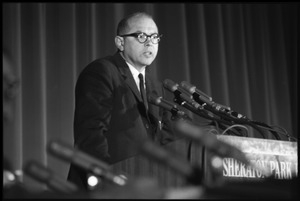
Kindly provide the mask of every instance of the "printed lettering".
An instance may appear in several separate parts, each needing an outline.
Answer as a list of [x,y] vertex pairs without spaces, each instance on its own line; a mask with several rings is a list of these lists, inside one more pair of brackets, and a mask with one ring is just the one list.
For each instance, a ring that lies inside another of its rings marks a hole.
[[229,176],[229,172],[227,164],[228,164],[228,158],[224,158],[223,161],[223,176]]

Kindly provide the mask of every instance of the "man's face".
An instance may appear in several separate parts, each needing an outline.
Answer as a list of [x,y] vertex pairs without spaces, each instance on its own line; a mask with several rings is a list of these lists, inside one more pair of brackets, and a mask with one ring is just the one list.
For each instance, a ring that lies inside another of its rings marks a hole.
[[[128,62],[137,68],[140,68],[149,65],[153,62],[156,57],[158,50],[158,44],[153,44],[150,39],[150,38],[144,43],[140,43],[136,37],[123,37],[124,43],[124,48],[123,55],[127,61]],[[129,34],[138,32],[142,32],[148,35],[155,34],[153,33],[158,33],[158,29],[155,23],[152,19],[145,17],[139,19],[135,18],[130,20],[129,23],[129,27],[130,27],[127,33],[125,34]]]

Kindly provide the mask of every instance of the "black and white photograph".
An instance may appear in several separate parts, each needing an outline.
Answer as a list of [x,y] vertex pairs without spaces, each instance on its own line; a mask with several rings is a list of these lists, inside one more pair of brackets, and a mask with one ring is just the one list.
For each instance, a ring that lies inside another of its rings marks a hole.
[[2,2],[2,38],[3,54],[2,61],[3,83],[3,199],[214,199],[248,199],[252,200],[275,199],[298,199],[298,97],[299,37],[299,2],[185,2]]

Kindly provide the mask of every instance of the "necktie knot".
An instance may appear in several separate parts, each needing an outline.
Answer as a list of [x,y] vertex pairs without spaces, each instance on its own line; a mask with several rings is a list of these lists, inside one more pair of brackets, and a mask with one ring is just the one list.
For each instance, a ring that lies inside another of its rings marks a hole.
[[140,87],[143,83],[144,85],[144,80],[143,75],[141,72],[138,76],[140,81]]

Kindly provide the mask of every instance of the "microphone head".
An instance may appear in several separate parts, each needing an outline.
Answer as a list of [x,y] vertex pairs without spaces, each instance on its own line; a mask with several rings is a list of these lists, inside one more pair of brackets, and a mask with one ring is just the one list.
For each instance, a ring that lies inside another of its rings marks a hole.
[[180,85],[180,86],[191,94],[193,94],[196,90],[196,86],[190,84],[186,81],[182,81]]
[[51,154],[59,158],[60,158],[67,160],[71,160],[69,159],[73,158],[75,152],[74,151],[73,147],[72,147],[69,145],[62,144],[61,142],[55,141],[53,140],[49,142],[47,146],[47,151]]
[[152,93],[148,96],[148,102],[156,105],[159,105],[161,102],[162,97],[160,95],[160,97]]
[[176,91],[178,88],[178,84],[172,81],[173,80],[166,79],[165,81],[164,79],[163,85],[164,87],[172,92]]
[[30,161],[26,163],[24,167],[24,172],[30,176],[38,180],[39,181],[44,182],[48,181],[53,173],[48,169],[44,167],[39,163],[34,161]]

